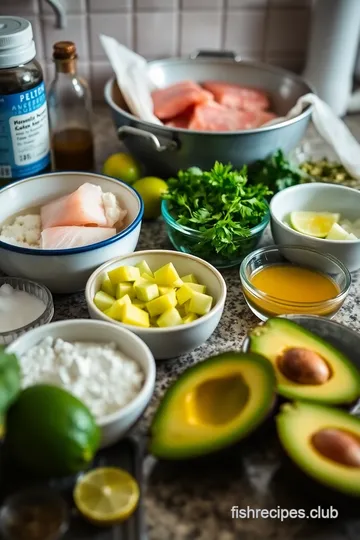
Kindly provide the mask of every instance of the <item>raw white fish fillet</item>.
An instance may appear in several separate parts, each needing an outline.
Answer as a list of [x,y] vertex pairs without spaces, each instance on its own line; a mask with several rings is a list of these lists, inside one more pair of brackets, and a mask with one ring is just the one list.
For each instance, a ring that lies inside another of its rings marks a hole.
[[116,234],[116,228],[71,226],[64,226],[62,227],[52,227],[43,230],[41,234],[41,249],[68,249],[93,244],[108,239]]
[[61,226],[88,226],[113,227],[119,219],[122,212],[116,200],[115,196],[111,199],[112,209],[109,211],[107,198],[105,199],[107,205],[105,210],[105,202],[103,196],[108,194],[103,194],[101,187],[89,183],[85,183],[74,192],[68,195],[58,198],[43,206],[40,211],[41,215],[42,229]]

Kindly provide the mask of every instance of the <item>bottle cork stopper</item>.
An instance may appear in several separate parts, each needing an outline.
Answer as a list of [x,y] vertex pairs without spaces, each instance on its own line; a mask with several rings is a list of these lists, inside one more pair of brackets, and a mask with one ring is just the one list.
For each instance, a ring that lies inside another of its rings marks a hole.
[[70,41],[61,41],[56,43],[55,43],[53,47],[53,57],[54,59],[65,60],[75,59],[76,57],[76,47],[74,43]]

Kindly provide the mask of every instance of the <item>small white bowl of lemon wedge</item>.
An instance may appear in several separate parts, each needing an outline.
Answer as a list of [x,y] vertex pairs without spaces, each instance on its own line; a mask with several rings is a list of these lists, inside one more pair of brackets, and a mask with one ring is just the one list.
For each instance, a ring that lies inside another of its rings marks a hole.
[[311,184],[302,184],[288,188],[276,194],[270,203],[271,223],[271,229],[274,240],[279,246],[283,245],[306,246],[323,253],[329,253],[339,259],[352,273],[360,269],[360,191],[339,185],[316,183]]

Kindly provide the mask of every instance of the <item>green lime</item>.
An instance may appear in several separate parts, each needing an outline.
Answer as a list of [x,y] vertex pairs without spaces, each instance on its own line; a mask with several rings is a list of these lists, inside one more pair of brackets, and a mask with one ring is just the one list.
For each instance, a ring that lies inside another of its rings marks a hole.
[[168,190],[167,185],[165,181],[159,178],[155,177],[145,177],[133,183],[133,186],[138,192],[142,198],[144,203],[144,219],[155,219],[159,217],[161,213],[161,206],[162,194]]
[[131,184],[138,180],[141,176],[141,167],[139,163],[130,155],[125,153],[117,153],[108,157],[105,162],[103,166],[103,174],[122,180],[127,183]]
[[333,225],[339,221],[340,215],[336,213],[324,212],[299,211],[290,213],[290,225],[296,231],[309,236],[320,238],[326,238]]

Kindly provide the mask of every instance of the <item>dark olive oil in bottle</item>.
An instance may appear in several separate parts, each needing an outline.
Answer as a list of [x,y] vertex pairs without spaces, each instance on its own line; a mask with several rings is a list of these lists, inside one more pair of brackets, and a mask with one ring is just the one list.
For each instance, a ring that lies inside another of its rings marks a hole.
[[63,41],[55,44],[53,54],[56,70],[55,78],[50,88],[48,100],[51,132],[52,162],[54,170],[69,170],[90,171],[94,169],[94,151],[93,136],[91,126],[91,97],[88,85],[77,73],[77,57],[75,44],[71,42]]

